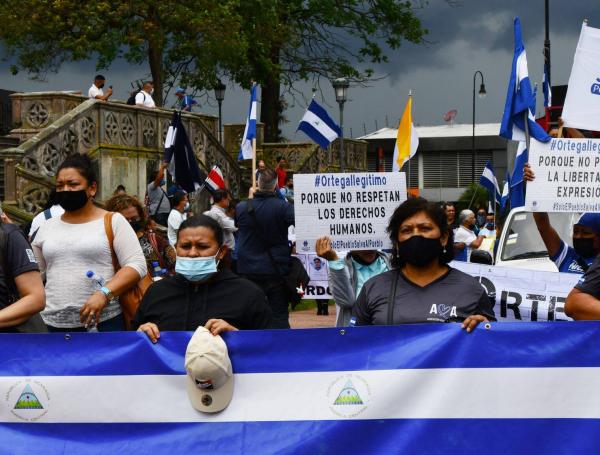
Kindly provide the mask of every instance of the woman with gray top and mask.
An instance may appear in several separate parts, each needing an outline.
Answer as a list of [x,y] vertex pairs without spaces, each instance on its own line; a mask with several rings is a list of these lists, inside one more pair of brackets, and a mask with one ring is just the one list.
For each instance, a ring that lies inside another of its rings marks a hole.
[[462,328],[471,333],[480,322],[495,321],[493,307],[484,289],[476,279],[447,265],[453,259],[452,240],[453,233],[447,225],[445,211],[437,204],[430,203],[422,198],[411,198],[399,206],[393,213],[387,229],[393,245],[392,262],[393,270],[381,274],[367,281],[361,291],[354,309],[358,325],[391,325],[411,323],[442,322],[462,322]]

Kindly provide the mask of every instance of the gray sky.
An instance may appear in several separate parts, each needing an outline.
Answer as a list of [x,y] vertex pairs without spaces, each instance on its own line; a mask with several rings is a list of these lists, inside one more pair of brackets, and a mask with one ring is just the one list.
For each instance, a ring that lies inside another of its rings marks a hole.
[[[513,18],[520,15],[527,54],[530,80],[541,84],[543,66],[544,0],[455,0],[452,7],[445,0],[430,0],[429,5],[418,13],[425,28],[429,29],[428,45],[404,45],[399,49],[388,53],[390,63],[376,67],[379,76],[388,75],[385,79],[373,83],[368,87],[351,87],[344,112],[346,136],[350,136],[350,127],[354,138],[375,129],[375,121],[380,128],[386,126],[386,117],[390,127],[396,126],[404,107],[409,90],[413,91],[413,120],[420,125],[443,124],[442,114],[453,108],[458,110],[457,123],[471,123],[473,74],[477,70],[483,71],[488,97],[477,100],[477,122],[499,122],[502,115],[513,52]],[[600,28],[600,11],[597,0],[550,0],[550,28],[553,85],[567,84],[582,20],[588,18],[590,26]],[[22,91],[67,90],[88,90],[95,72],[95,62],[90,62],[64,65],[58,74],[49,74],[46,82],[29,80],[25,72],[13,77],[6,66],[0,67],[0,88]],[[144,77],[149,71],[146,67],[131,65],[125,62],[117,62],[103,72],[114,87],[116,98],[127,99],[131,80]],[[248,94],[232,84],[228,84],[223,110],[224,123],[243,123],[247,112]],[[293,133],[306,105],[302,100],[288,99],[290,107],[286,112],[289,123],[283,126],[284,135],[290,140],[307,141],[303,133]],[[332,90],[326,80],[321,85],[325,99],[316,98],[324,103],[334,119],[338,120],[338,110]],[[201,98],[201,111],[211,114],[218,113],[213,99],[211,106]],[[310,86],[299,86],[306,97],[310,97]],[[538,109],[543,99],[539,88]]]

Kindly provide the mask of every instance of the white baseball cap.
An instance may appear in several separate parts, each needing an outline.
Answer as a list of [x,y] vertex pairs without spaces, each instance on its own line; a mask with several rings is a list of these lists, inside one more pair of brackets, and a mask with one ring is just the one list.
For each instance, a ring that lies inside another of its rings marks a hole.
[[192,405],[197,411],[212,413],[221,411],[227,407],[231,401],[233,393],[234,379],[231,362],[228,355],[227,347],[221,336],[214,336],[204,327],[198,327],[188,344],[185,357],[185,368],[187,372],[187,392]]

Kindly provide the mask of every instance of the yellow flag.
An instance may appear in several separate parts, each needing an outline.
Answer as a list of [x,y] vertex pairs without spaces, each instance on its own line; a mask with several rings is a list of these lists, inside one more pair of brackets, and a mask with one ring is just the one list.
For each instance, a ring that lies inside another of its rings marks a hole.
[[406,161],[413,157],[417,150],[419,142],[419,139],[412,121],[412,96],[409,95],[405,109],[398,128],[396,144],[395,146],[393,160],[393,172],[401,171],[400,170]]

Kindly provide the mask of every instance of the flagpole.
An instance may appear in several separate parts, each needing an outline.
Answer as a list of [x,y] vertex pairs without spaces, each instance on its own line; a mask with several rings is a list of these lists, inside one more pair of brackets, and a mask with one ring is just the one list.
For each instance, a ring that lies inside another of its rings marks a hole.
[[256,190],[256,142],[256,138],[253,138],[252,141],[252,188]]

